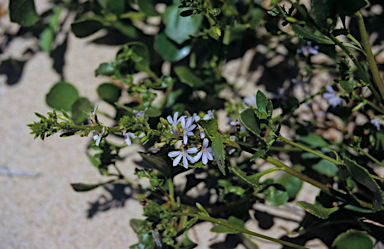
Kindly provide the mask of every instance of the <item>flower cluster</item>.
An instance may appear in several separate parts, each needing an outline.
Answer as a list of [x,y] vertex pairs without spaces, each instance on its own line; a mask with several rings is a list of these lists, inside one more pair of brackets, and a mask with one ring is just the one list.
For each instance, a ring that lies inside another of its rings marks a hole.
[[[168,116],[167,120],[169,124],[169,130],[171,134],[178,135],[182,137],[182,145],[179,151],[172,151],[168,153],[168,157],[175,158],[172,165],[174,166],[178,165],[182,159],[182,161],[184,166],[187,170],[189,163],[195,163],[202,158],[202,162],[205,166],[208,162],[208,160],[213,160],[213,152],[211,148],[208,148],[209,140],[205,136],[204,130],[199,124],[193,124],[201,119],[197,114],[193,114],[191,118],[184,115],[180,117],[178,111],[172,116]],[[202,144],[198,146],[202,148],[199,152],[197,147],[192,147],[188,142],[190,136],[195,136],[194,131],[197,126],[199,133],[198,137],[203,140]],[[214,117],[212,111],[208,111],[208,112],[203,118],[203,120],[208,120]]]

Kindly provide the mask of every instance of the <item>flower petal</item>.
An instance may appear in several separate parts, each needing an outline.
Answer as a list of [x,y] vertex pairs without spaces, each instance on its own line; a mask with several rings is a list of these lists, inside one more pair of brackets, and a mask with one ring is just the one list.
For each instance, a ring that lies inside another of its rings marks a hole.
[[186,156],[184,154],[183,158],[183,162],[184,168],[188,169],[188,161]]
[[181,153],[180,155],[175,158],[173,162],[173,166],[176,166],[180,163],[181,159],[183,156]]
[[201,151],[199,152],[198,152],[196,156],[193,158],[196,163],[199,159],[200,159],[202,155],[202,151]]
[[168,156],[171,157],[175,157],[181,154],[183,152],[179,151],[172,151],[168,153]]
[[207,148],[208,146],[208,140],[206,137],[203,141],[203,147]]
[[191,154],[195,153],[199,150],[197,148],[190,148],[185,151],[189,154]]
[[202,161],[205,166],[208,162],[207,153],[203,153],[202,157]]

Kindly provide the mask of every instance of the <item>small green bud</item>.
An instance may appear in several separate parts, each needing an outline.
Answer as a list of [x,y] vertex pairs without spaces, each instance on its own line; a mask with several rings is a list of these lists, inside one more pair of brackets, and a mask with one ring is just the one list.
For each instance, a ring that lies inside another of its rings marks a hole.
[[150,179],[150,183],[152,187],[156,187],[159,186],[159,180],[157,179],[152,178],[154,179]]

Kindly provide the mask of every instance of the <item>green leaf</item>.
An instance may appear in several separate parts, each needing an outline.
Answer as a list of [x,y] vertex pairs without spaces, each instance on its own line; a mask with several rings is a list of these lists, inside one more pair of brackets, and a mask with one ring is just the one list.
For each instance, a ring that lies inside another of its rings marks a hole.
[[327,176],[332,177],[336,176],[339,170],[337,166],[333,163],[328,161],[329,160],[321,159],[319,162],[313,165],[312,164],[312,169]]
[[192,70],[185,66],[178,66],[174,68],[174,70],[181,82],[186,84],[195,89],[201,88],[204,85],[203,80],[202,80],[197,76],[194,74]]
[[11,22],[15,22],[19,24],[20,26],[27,27],[32,25],[36,23],[40,18],[35,9],[34,0],[10,0],[9,3],[9,13]]
[[316,147],[320,147],[327,146],[328,144],[321,136],[315,133],[309,133],[308,135],[304,136],[298,135],[297,133],[296,138],[296,140],[302,143],[304,143],[310,146]]
[[223,146],[222,137],[220,136],[216,136],[212,142],[212,148],[215,159],[220,170],[223,175],[226,175],[225,168],[225,152]]
[[146,116],[151,117],[158,117],[162,114],[161,110],[153,106],[152,106],[148,107],[148,108],[145,113]]
[[85,152],[88,158],[91,162],[93,166],[95,166],[98,170],[100,162],[99,161],[96,157],[92,155],[88,152],[87,151]]
[[250,159],[251,162],[257,159],[258,158],[259,158],[265,154],[266,154],[267,151],[263,149],[258,150],[256,153],[253,154],[253,155]]
[[230,170],[241,180],[245,182],[245,183],[257,188],[258,186],[259,188],[259,178],[261,177],[257,177],[257,174],[255,174],[251,176],[247,176],[246,172],[243,171],[237,168],[230,166],[229,169]]
[[63,81],[59,81],[52,87],[46,96],[46,104],[52,108],[59,110],[71,111],[72,104],[79,98],[79,94],[76,88],[71,84],[67,82]]
[[77,192],[84,192],[92,190],[100,186],[102,186],[111,183],[115,181],[114,179],[104,182],[95,184],[75,183],[71,183],[72,188]]
[[40,35],[40,46],[43,51],[49,53],[51,49],[54,38],[54,32],[51,27],[46,27]]
[[363,167],[359,165],[355,162],[345,157],[344,158],[344,164],[353,178],[373,192],[374,196],[374,199],[372,204],[373,206],[372,210],[375,212],[380,210],[383,205],[383,198],[381,190],[379,186],[374,179],[372,179],[368,171]]
[[262,192],[266,195],[266,199],[271,205],[276,206],[280,206],[287,202],[289,198],[287,191],[282,190],[278,189],[274,186],[270,186],[264,191]]
[[[336,7],[335,0],[312,0],[311,3],[311,10],[315,20],[317,24],[321,26],[322,27],[329,28],[333,28],[336,24],[337,18],[338,16],[336,11]],[[331,19],[332,23],[328,23]]]
[[366,234],[360,231],[352,229],[340,234],[333,242],[332,245],[332,249],[373,249],[373,242],[371,238]]
[[155,39],[154,44],[156,49],[163,59],[172,62],[180,61],[181,60],[190,54],[191,50],[191,46],[189,45],[181,47],[180,47],[169,39],[168,39],[164,33],[160,33],[155,36]]
[[218,131],[218,124],[216,120],[215,119],[203,120],[202,119],[197,122],[204,130],[207,135],[214,138],[217,135]]
[[[128,46],[133,51],[132,60],[136,63],[147,69],[151,68],[150,67],[150,58],[149,51],[146,45],[140,42],[130,42],[126,44],[123,46]],[[140,71],[143,71],[139,68],[136,68]]]
[[298,24],[296,24],[290,23],[290,25],[295,34],[300,38],[304,39],[308,39],[316,42],[320,44],[334,44],[334,42],[326,38],[324,35],[320,34],[316,34],[305,27],[302,27]]
[[125,5],[126,1],[124,0],[97,0],[98,3],[105,9],[114,14],[119,15],[124,13],[125,11]]
[[102,63],[99,66],[95,71],[95,76],[101,75],[110,76],[114,74],[115,72],[115,68],[112,63],[106,62]]
[[354,85],[353,80],[348,81],[344,80],[340,81],[339,83],[341,87],[345,92],[349,93],[353,92],[355,84]]
[[87,98],[81,97],[82,98],[78,98],[72,106],[71,108],[72,114],[72,119],[76,124],[80,124],[84,122],[84,121],[89,117],[85,114],[90,112],[94,109],[93,105]]
[[[227,234],[235,234],[240,233],[240,231],[224,226],[220,225],[216,225],[210,230],[211,232]],[[232,225],[242,228],[244,228],[244,221],[233,216],[230,216],[227,222],[231,224]]]
[[137,3],[140,11],[144,13],[147,16],[158,16],[161,15],[157,12],[155,7],[156,5],[155,1],[151,0],[138,0]]
[[189,35],[194,34],[198,31],[203,19],[203,15],[199,14],[193,18],[189,16],[185,17],[180,16],[180,13],[184,10],[179,8],[179,4],[173,4],[175,5],[168,6],[164,14],[164,22],[166,23],[165,30],[165,34],[172,40],[181,45],[185,41],[190,39]]
[[254,112],[254,108],[247,108],[240,113],[240,120],[241,122],[245,127],[256,135],[259,135],[260,133],[260,126],[257,120]]
[[134,231],[136,233],[140,243],[130,246],[131,249],[155,249],[155,244],[154,239],[151,234],[150,236],[151,231],[150,227],[148,225],[146,220],[136,219],[131,219],[130,221],[130,225]]
[[177,245],[176,245],[175,249],[191,249],[196,247],[197,245],[197,244],[190,240],[188,236],[188,233],[186,232],[184,232],[182,236],[181,242]]
[[323,207],[318,205],[311,204],[303,201],[298,201],[300,202],[296,202],[297,205],[306,211],[319,218],[324,219],[328,219],[329,215],[335,212],[339,209],[338,207],[328,208]]
[[144,154],[146,153],[140,152],[139,153],[141,157],[142,157],[144,162],[151,166],[153,168],[157,170],[164,175],[164,177],[168,179],[172,177],[171,167],[172,163],[170,161],[169,157],[162,155]]
[[206,216],[210,217],[209,213],[205,210],[205,209],[200,203],[196,202],[196,207],[201,211],[203,212],[198,213],[204,216]]
[[117,102],[121,95],[122,91],[119,87],[112,83],[103,83],[98,86],[97,91],[99,98],[112,105],[114,105],[115,102]]
[[259,90],[256,95],[256,100],[257,108],[261,113],[265,113],[266,115],[267,111],[268,99],[263,92]]
[[71,29],[73,33],[76,37],[83,38],[95,33],[96,32],[105,27],[105,25],[97,18],[87,17],[73,22],[72,24],[71,22]]
[[360,225],[367,231],[377,239],[381,241],[384,241],[384,225],[378,222],[363,217],[358,219]]
[[294,176],[287,173],[283,173],[275,182],[276,183],[281,184],[286,190],[290,199],[295,198],[296,196],[302,188],[303,182],[302,180]]

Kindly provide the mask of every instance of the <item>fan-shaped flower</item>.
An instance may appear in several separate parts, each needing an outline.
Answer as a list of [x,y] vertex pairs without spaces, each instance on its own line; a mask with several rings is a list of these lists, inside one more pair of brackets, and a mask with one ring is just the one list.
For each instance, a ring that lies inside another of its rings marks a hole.
[[128,146],[132,144],[130,137],[131,138],[133,139],[136,138],[135,134],[130,132],[127,132],[123,130],[123,133],[122,131],[124,138],[125,142]]
[[208,140],[206,137],[203,141],[202,147],[200,153],[199,151],[195,157],[194,156],[194,161],[197,162],[202,156],[202,161],[205,166],[208,162],[208,160],[213,160],[213,154],[212,156],[213,150],[210,148],[208,148]]
[[[96,140],[95,145],[98,146],[99,146],[100,143],[103,136],[105,135],[106,131],[104,125],[101,131],[95,131],[93,134],[93,140]],[[97,110],[97,106],[96,105],[95,110]]]
[[379,129],[380,131],[380,118],[377,117],[373,119],[369,122],[376,127],[378,131]]
[[203,120],[207,120],[215,118],[214,117],[214,115],[212,110],[209,110],[205,116],[204,115]]
[[171,126],[171,133],[174,134],[178,134],[178,128],[177,126],[180,121],[181,117],[179,118],[178,119],[178,114],[180,113],[176,112],[175,111],[173,118],[169,115],[167,118],[168,121]]
[[183,160],[183,162],[184,168],[188,169],[188,161],[192,163],[195,163],[195,161],[193,157],[189,154],[193,154],[197,152],[199,150],[196,148],[188,148],[190,149],[181,148],[181,150],[177,151],[172,151],[168,153],[168,156],[171,157],[176,157],[173,162],[173,166],[177,166],[180,162],[182,158]]
[[194,120],[193,117],[190,117],[186,119],[186,116],[182,116],[181,118],[180,116],[179,122],[181,123],[183,138],[183,143],[186,144],[187,144],[188,140],[188,136],[192,136],[195,134],[191,131],[196,127],[196,124],[192,124]]
[[328,104],[333,105],[331,106],[335,107],[342,104],[342,100],[339,96],[334,90],[331,86],[327,85],[326,87],[327,91],[323,95],[327,100]]

